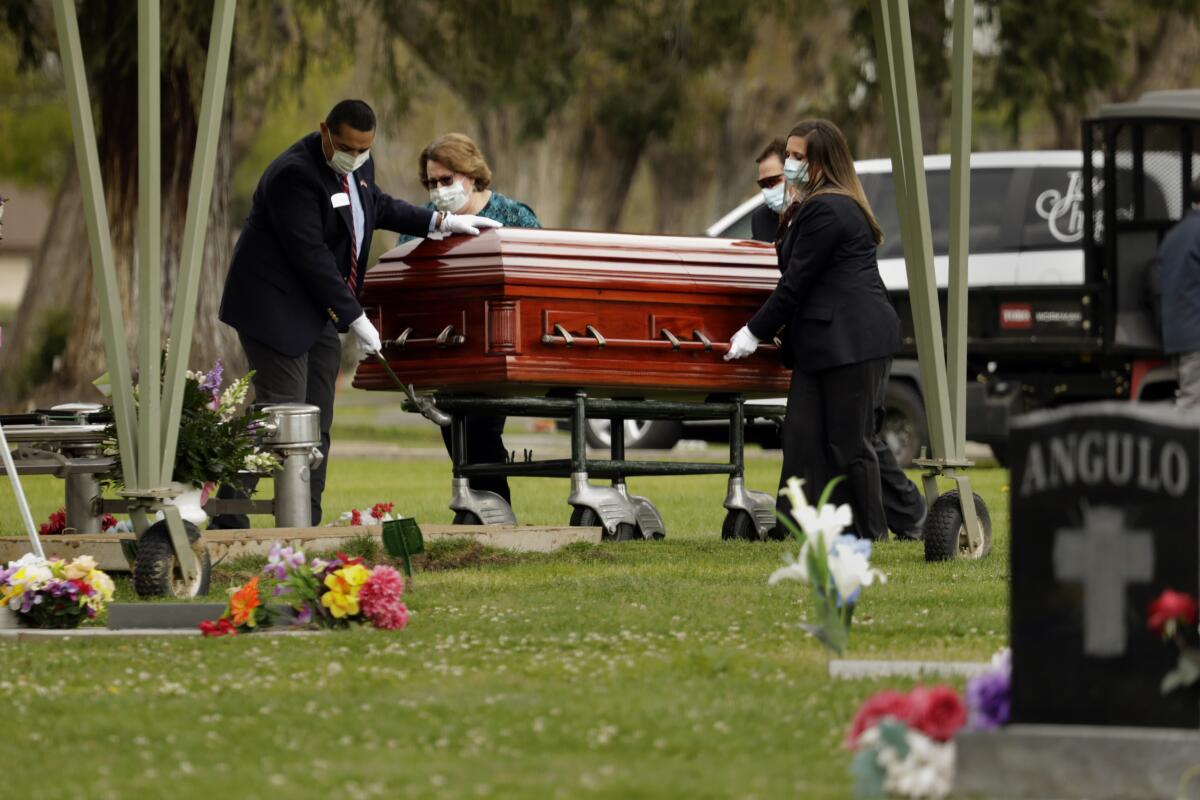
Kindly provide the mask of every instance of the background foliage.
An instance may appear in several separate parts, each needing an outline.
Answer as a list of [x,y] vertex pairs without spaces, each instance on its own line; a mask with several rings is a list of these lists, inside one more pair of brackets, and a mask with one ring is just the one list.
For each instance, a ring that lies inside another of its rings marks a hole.
[[[868,0],[721,0],[459,0],[373,0],[348,8],[332,0],[259,0],[239,4],[233,67],[214,197],[194,357],[199,364],[221,355],[237,370],[238,347],[214,316],[225,268],[257,178],[272,158],[319,122],[335,100],[356,95],[373,103],[381,120],[375,153],[380,183],[392,193],[420,203],[426,198],[416,179],[416,155],[435,135],[457,129],[478,138],[494,171],[496,189],[529,203],[548,227],[695,234],[754,191],[752,159],[766,141],[805,116],[827,116],[843,126],[858,158],[888,155],[887,135],[881,123]],[[1195,86],[1198,74],[1200,0],[981,0],[977,3],[974,149],[1076,148],[1079,121],[1102,102],[1134,99],[1144,90]],[[41,399],[84,399],[100,345],[61,78],[48,0],[0,0],[0,176],[7,185],[42,186],[56,193],[55,217],[24,301],[0,351],[0,407],[19,407]],[[135,197],[134,4],[80,0],[79,7],[125,305],[136,307],[132,238]],[[163,4],[164,221],[182,220],[211,6],[207,0],[166,0]],[[910,0],[925,151],[945,150],[949,103],[948,0]],[[166,230],[164,306],[170,309],[178,230]],[[67,311],[73,323],[65,340],[43,334],[41,321]],[[395,241],[380,235],[374,257]]]

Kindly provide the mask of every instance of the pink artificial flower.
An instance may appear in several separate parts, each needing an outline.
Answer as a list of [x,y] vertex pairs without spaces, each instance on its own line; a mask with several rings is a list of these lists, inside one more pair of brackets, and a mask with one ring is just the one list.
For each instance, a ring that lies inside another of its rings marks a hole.
[[956,691],[948,686],[934,686],[929,688],[917,687],[910,692],[909,698],[911,705],[909,723],[923,733],[936,741],[944,742],[949,741],[967,720],[967,709]]
[[887,717],[891,717],[901,722],[909,722],[912,705],[909,695],[893,690],[881,690],[862,703],[855,715],[844,741],[845,746],[852,749],[856,747],[861,734]]
[[402,629],[407,625],[409,613],[401,598],[404,587],[403,579],[395,569],[384,564],[374,568],[371,576],[359,592],[359,604],[363,614],[377,628],[392,630]]

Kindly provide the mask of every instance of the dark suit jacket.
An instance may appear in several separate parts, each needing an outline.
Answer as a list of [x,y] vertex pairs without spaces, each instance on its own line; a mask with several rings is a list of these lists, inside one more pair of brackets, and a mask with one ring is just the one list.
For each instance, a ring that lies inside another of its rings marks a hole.
[[761,340],[770,340],[786,324],[796,370],[811,372],[893,355],[900,347],[900,324],[878,271],[875,246],[867,219],[853,198],[842,195],[819,195],[806,200],[794,213],[777,249],[782,276],[776,289],[749,324],[750,331]]
[[[329,167],[321,150],[319,133],[312,133],[299,140],[269,165],[254,192],[251,210],[234,250],[218,317],[245,336],[293,358],[309,351],[330,319],[342,333],[363,311],[356,296],[345,283],[350,271],[353,225],[350,205],[334,208],[330,196],[342,192],[341,177]],[[427,234],[433,212],[390,197],[375,185],[373,159],[348,177],[355,182],[364,214],[363,240],[359,253],[357,284],[360,292],[374,228],[423,236]]]
[[1168,355],[1200,351],[1200,211],[1192,209],[1165,236],[1159,248],[1161,294],[1162,298],[1162,326],[1164,350]]
[[764,204],[755,209],[751,215],[751,232],[754,240],[770,243],[775,243],[779,224],[780,216]]

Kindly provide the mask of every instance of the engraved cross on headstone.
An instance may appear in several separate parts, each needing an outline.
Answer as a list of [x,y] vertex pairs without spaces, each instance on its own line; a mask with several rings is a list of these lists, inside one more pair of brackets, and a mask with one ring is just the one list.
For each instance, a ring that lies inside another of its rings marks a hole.
[[1130,584],[1148,582],[1153,578],[1154,558],[1153,537],[1149,531],[1125,531],[1124,514],[1118,507],[1085,508],[1082,528],[1056,531],[1053,553],[1054,571],[1056,579],[1082,583],[1084,594],[1084,652],[1090,656],[1113,657],[1122,655],[1126,649],[1125,605],[1127,588]]

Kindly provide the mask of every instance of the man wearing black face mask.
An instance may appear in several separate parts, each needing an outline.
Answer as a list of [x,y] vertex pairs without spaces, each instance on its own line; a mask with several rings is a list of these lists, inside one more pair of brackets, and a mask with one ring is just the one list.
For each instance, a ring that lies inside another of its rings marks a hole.
[[[236,329],[254,374],[252,381],[256,403],[307,403],[320,407],[321,450],[325,458],[310,476],[312,524],[319,525],[333,417],[334,390],[341,356],[339,332],[351,332],[360,350],[372,354],[381,348],[380,334],[364,314],[359,299],[373,232],[379,228],[423,237],[434,231],[476,235],[480,229],[500,226],[486,218],[429,211],[391,197],[376,187],[370,154],[376,123],[372,108],[361,100],[344,100],[335,105],[317,131],[300,139],[267,167],[253,195],[252,207],[235,249],[223,293],[219,318]],[[217,517],[212,527],[249,527],[246,517]]]

